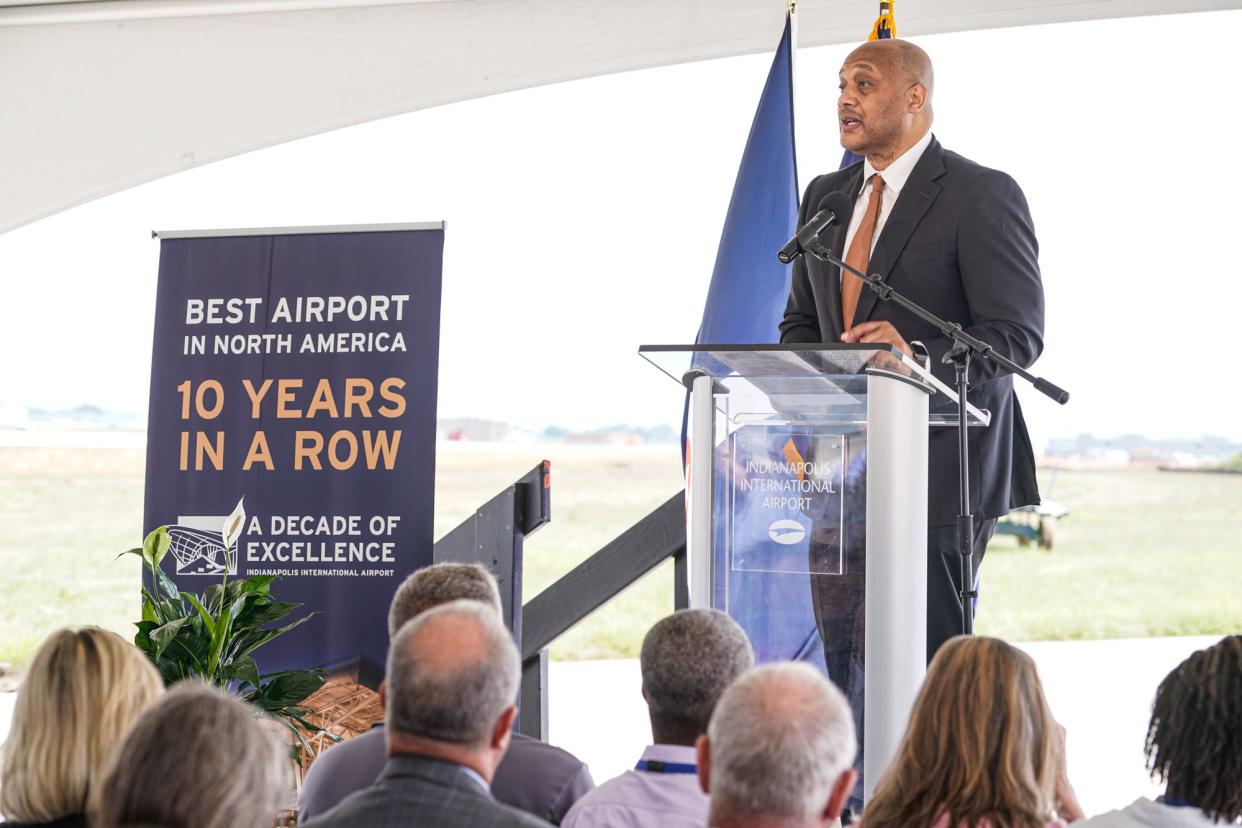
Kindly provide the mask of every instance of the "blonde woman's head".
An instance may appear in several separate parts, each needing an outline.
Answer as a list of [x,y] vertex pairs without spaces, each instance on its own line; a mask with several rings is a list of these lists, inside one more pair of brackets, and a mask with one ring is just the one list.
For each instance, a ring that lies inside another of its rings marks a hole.
[[949,824],[977,825],[985,818],[998,828],[1042,828],[1054,812],[1058,735],[1033,661],[1026,653],[996,638],[956,637],[941,647],[929,667],[896,757],[879,780],[861,821],[868,828],[931,826],[940,815],[949,815]]
[[0,814],[13,821],[46,822],[85,812],[88,798],[132,722],[158,697],[164,685],[158,673],[143,653],[116,634],[92,626],[77,630],[63,629],[50,635],[36,653],[17,696],[10,732],[0,754]]

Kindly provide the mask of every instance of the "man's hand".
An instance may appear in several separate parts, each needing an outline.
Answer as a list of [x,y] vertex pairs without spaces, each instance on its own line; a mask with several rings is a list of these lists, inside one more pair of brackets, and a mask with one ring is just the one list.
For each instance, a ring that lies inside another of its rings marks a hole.
[[886,344],[895,346],[908,356],[914,356],[910,346],[897,331],[889,321],[867,321],[854,326],[842,334],[842,342],[848,343],[875,344]]

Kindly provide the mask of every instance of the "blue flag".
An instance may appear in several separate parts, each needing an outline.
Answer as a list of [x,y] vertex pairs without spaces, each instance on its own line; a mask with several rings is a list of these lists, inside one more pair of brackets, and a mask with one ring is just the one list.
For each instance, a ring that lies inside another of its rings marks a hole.
[[[788,296],[791,273],[774,255],[796,231],[799,205],[794,138],[792,89],[793,17],[789,14],[763,90],[737,175],[721,237],[696,343],[727,344],[763,344],[779,342],[779,325]],[[682,460],[686,464],[689,397],[687,393],[681,430]]]
[[790,269],[778,261],[775,254],[796,231],[799,201],[795,156],[792,89],[792,19],[789,15],[763,91],[740,165],[724,226],[697,339],[698,343],[757,344],[778,342],[778,329],[788,296]]
[[[799,189],[797,181],[792,90],[794,20],[790,14],[770,69],[743,154],[721,236],[697,342],[704,344],[762,344],[779,342],[779,327],[789,295],[790,268],[777,260],[776,253],[796,231],[799,207]],[[725,519],[718,513],[714,540],[716,583],[713,605],[727,609],[748,634],[759,661],[806,659],[824,666],[822,651],[815,625],[806,576],[747,569],[725,560]],[[776,432],[745,435],[750,450],[780,452],[785,444],[793,445],[794,436]],[[725,457],[717,454],[716,504],[725,503]],[[683,419],[683,447],[686,433]],[[800,555],[805,560],[805,544]]]

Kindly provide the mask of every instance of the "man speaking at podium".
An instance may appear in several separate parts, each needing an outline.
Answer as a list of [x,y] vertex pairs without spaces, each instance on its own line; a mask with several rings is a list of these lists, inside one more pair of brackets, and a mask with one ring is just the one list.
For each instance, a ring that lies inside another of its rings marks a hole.
[[[799,224],[805,224],[827,193],[841,191],[853,201],[853,217],[825,230],[819,240],[855,268],[882,276],[898,291],[945,320],[961,323],[967,331],[1023,367],[1031,365],[1043,349],[1044,300],[1032,220],[1022,191],[1009,175],[981,166],[943,148],[931,133],[933,72],[927,53],[907,40],[885,39],[866,43],[851,53],[840,71],[839,126],[842,145],[865,160],[812,180],[803,197]],[[896,346],[908,355],[927,356],[936,376],[952,387],[955,369],[941,360],[952,344],[939,330],[893,303],[883,302],[857,279],[807,255],[795,261],[789,299],[780,329],[782,343],[870,343]],[[971,363],[971,402],[992,412],[991,426],[970,429],[971,511],[975,515],[974,560],[977,571],[998,518],[1014,508],[1039,502],[1032,448],[1010,378],[986,359]],[[928,660],[942,643],[962,630],[956,522],[960,510],[956,428],[932,430],[929,447],[928,562]],[[855,637],[833,618],[833,577],[815,575],[812,586],[817,620],[831,669]]]

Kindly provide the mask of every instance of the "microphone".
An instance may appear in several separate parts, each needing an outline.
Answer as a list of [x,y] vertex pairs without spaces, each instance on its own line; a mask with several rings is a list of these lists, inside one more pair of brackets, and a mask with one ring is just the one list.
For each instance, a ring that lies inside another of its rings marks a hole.
[[831,192],[820,201],[817,213],[799,229],[793,238],[778,252],[777,259],[786,265],[805,252],[804,246],[812,241],[825,229],[832,224],[848,220],[852,210],[851,199],[843,192]]

